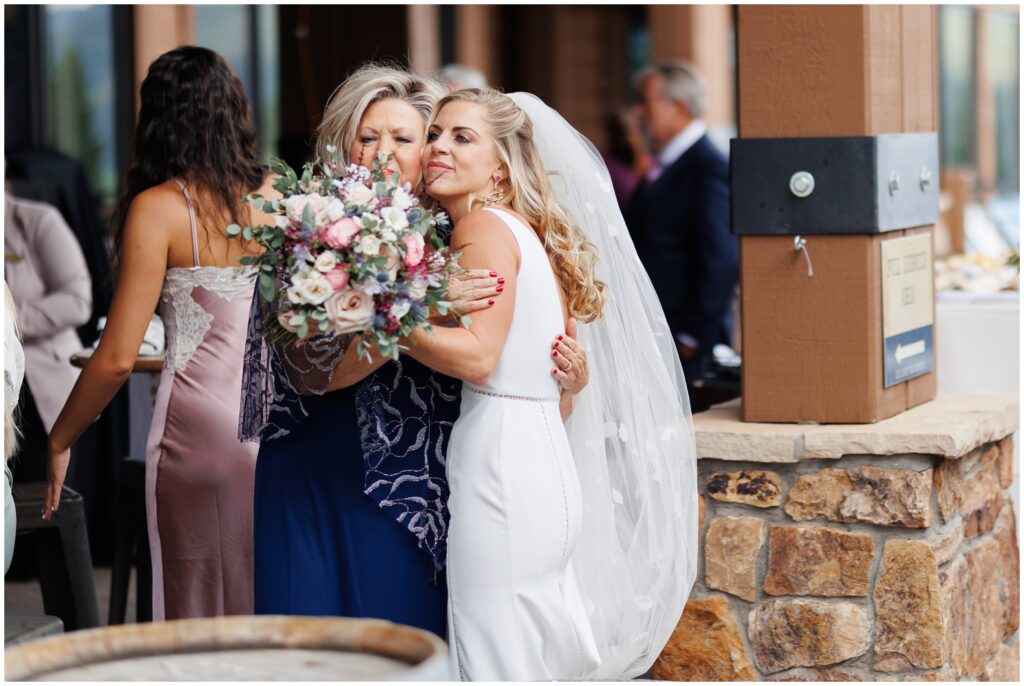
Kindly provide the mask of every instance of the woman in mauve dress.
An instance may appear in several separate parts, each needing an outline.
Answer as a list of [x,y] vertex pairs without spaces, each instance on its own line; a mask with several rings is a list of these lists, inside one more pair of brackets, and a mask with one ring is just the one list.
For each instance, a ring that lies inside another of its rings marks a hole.
[[152,64],[141,88],[141,106],[133,154],[116,214],[117,287],[104,334],[49,435],[49,489],[44,519],[59,507],[59,495],[70,457],[69,447],[112,398],[131,373],[149,321],[158,307],[166,328],[166,355],[147,447],[146,497],[153,570],[153,616],[155,620],[252,613],[252,506],[256,445],[240,443],[237,436],[242,359],[255,273],[239,261],[256,247],[227,237],[226,226],[269,220],[242,204],[241,195],[255,192],[273,198],[270,178],[259,160],[256,132],[242,84],[221,56],[204,48],[182,47],[162,55]]

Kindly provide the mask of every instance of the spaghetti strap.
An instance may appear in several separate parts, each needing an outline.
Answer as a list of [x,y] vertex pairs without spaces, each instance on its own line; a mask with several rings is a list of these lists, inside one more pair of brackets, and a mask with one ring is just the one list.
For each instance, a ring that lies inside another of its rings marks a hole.
[[175,179],[176,184],[178,185],[184,196],[188,206],[191,233],[192,249],[195,268],[201,266],[199,256],[197,232],[197,223],[194,205],[192,199],[185,183],[180,179]]

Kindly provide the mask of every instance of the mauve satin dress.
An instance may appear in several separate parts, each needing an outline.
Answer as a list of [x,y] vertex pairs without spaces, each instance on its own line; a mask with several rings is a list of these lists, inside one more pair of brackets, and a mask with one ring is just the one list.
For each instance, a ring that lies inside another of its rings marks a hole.
[[238,431],[242,361],[255,275],[251,268],[199,267],[194,206],[186,188],[179,183],[188,203],[192,225],[194,268],[168,268],[159,304],[166,331],[166,362],[160,381],[147,445],[146,500],[153,573],[153,620],[230,615],[253,614],[253,488],[258,444],[239,442]]

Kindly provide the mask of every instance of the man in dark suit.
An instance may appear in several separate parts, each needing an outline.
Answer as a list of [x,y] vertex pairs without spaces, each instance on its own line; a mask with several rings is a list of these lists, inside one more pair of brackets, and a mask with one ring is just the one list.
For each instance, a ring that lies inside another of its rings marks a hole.
[[652,281],[673,332],[691,394],[695,382],[709,374],[714,345],[731,343],[731,305],[738,279],[738,242],[730,232],[728,161],[707,137],[704,116],[704,87],[699,75],[687,64],[673,62],[646,69],[638,75],[640,117],[656,155],[656,162],[632,196],[625,217],[639,256]]

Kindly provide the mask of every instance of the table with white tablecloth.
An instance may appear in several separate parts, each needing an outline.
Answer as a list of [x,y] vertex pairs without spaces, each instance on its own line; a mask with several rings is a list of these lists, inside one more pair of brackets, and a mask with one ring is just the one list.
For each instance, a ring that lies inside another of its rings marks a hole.
[[[936,355],[938,392],[961,392],[988,395],[1008,395],[1019,396],[1020,368],[1020,292],[972,293],[961,291],[941,291],[937,294],[936,315]],[[1012,490],[1015,510],[1020,511],[1018,490],[1020,461],[1019,434],[1014,436],[1014,474],[1015,484]]]

